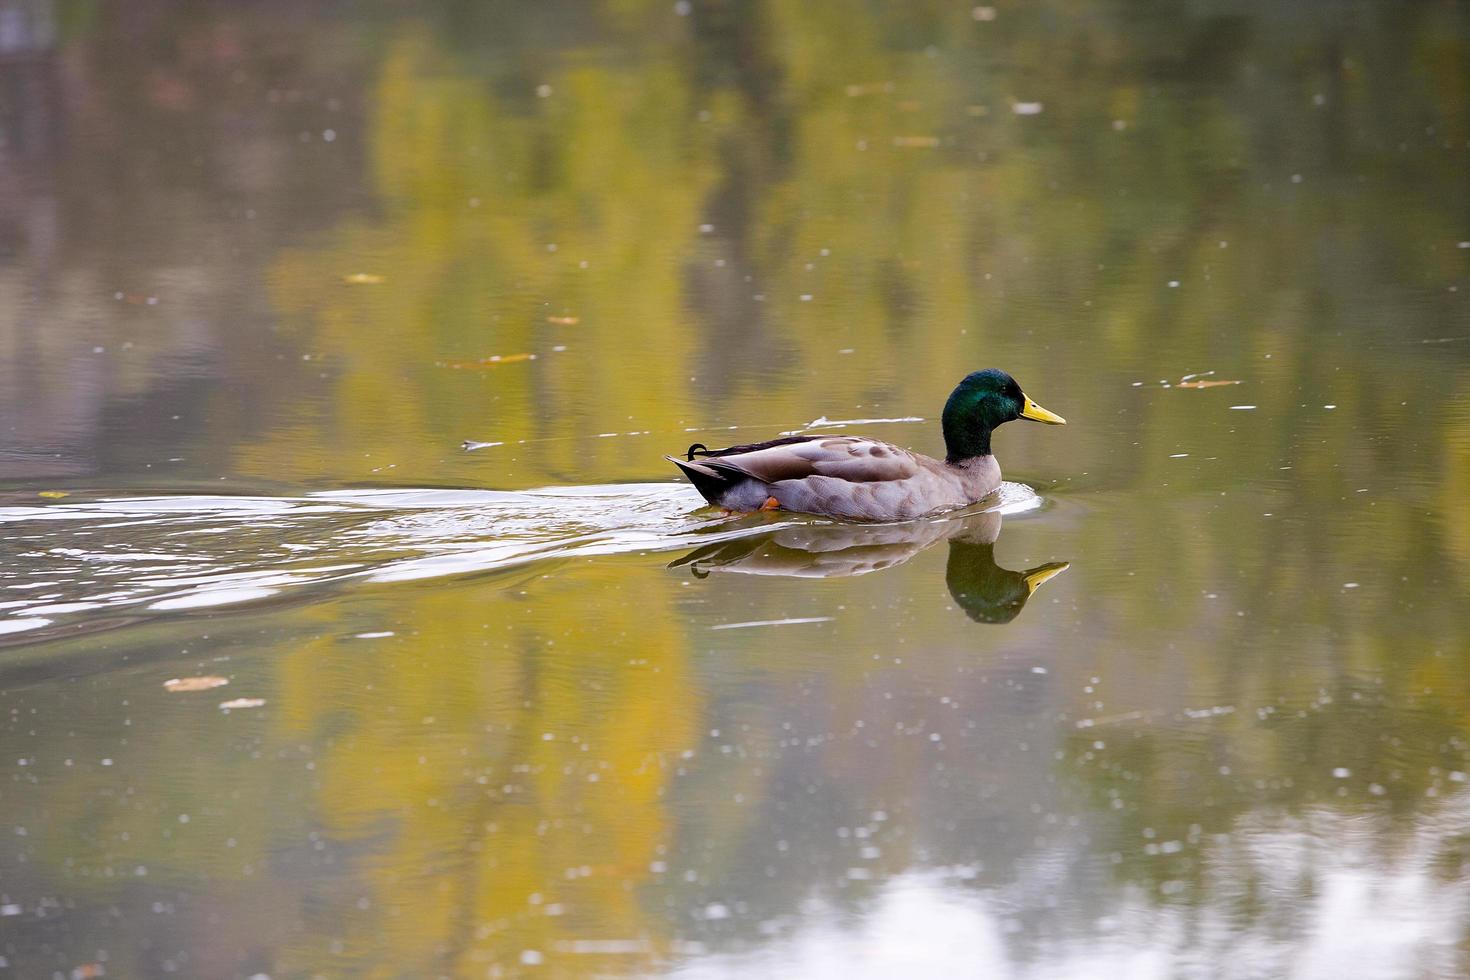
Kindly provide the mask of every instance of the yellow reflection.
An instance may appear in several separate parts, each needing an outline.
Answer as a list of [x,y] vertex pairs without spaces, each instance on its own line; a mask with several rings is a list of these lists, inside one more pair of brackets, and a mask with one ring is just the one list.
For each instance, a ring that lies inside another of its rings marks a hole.
[[[702,705],[690,677],[680,627],[666,599],[642,594],[637,602],[606,602],[630,587],[627,570],[587,569],[570,585],[533,579],[534,609],[512,591],[438,589],[402,606],[396,637],[368,642],[322,640],[291,653],[281,667],[282,745],[308,739],[324,747],[314,761],[321,785],[315,804],[324,837],[341,845],[356,869],[344,928],[357,963],[376,963],[375,976],[425,975],[434,969],[479,976],[492,964],[516,964],[523,950],[537,951],[549,962],[568,952],[570,940],[643,938],[656,953],[666,920],[640,908],[638,886],[652,877],[673,833],[662,800],[693,737]],[[304,949],[293,969],[330,971],[333,964]]]

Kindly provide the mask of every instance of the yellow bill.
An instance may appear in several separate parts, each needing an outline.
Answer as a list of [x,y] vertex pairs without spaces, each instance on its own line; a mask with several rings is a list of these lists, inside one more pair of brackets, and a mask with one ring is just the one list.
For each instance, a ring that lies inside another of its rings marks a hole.
[[1024,406],[1021,412],[1021,417],[1049,424],[1061,425],[1066,424],[1065,419],[1036,404],[1029,396],[1024,396]]
[[1071,563],[1065,562],[1055,562],[1041,566],[1022,575],[1028,590],[1028,596],[1034,593],[1045,582],[1068,568]]

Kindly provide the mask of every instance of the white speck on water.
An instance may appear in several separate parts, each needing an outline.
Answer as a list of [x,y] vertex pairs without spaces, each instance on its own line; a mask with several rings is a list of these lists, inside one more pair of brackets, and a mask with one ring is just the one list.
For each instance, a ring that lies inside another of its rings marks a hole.
[[1044,675],[1048,673],[1047,669],[1042,666],[1033,666],[1031,669],[1031,673],[1040,675]]
[[544,957],[542,953],[536,950],[524,950],[520,955],[520,960],[521,964],[531,966],[543,964]]
[[728,918],[730,914],[728,907],[720,903],[717,902],[707,905],[703,911],[703,917],[708,921],[713,921],[722,920]]
[[1299,184],[1303,181],[1303,176],[1300,174],[1293,174],[1290,179],[1292,183]]
[[713,224],[706,223],[698,226],[698,231],[702,234],[709,234],[714,232],[715,228]]
[[692,10],[692,5],[690,0],[678,0],[673,7],[675,14],[679,16],[688,16]]
[[810,302],[813,298],[812,294],[800,294],[800,301],[805,302]]
[[972,9],[972,18],[978,22],[990,22],[995,20],[997,16],[997,11],[994,6],[977,6]]
[[1127,125],[1126,120],[1120,119],[1114,119],[1111,124],[1113,130],[1121,132],[1126,129]]
[[360,639],[371,639],[391,637],[396,634],[392,631],[379,631],[377,632],[368,632],[357,634],[353,637]]
[[1231,405],[1229,410],[1254,410],[1258,407],[1255,405]]
[[929,740],[932,742],[939,742],[943,739],[941,733],[935,732],[929,734]]
[[1337,767],[1332,770],[1332,777],[1340,779],[1345,779],[1351,777],[1351,771],[1345,767]]
[[1470,249],[1470,241],[1461,241],[1457,243],[1457,248],[1462,249]]
[[548,84],[542,84],[537,86],[536,91],[536,95],[540,98],[548,98],[553,92],[552,86]]
[[1180,281],[1176,280],[1170,280],[1167,284],[1169,288],[1178,288],[1180,285]]
[[1012,110],[1014,114],[1022,116],[1038,115],[1044,111],[1044,105],[1040,102],[1017,102],[1012,104]]
[[334,129],[325,129],[322,133],[322,140],[329,143],[335,141],[337,135]]
[[1343,589],[1355,589],[1360,587],[1359,583],[1355,582],[1348,582],[1343,585]]
[[1333,410],[1337,408],[1337,404],[1324,404],[1323,408],[1327,410]]
[[1171,454],[1168,458],[1185,458],[1190,455],[1187,453],[1179,453],[1175,454]]
[[1460,771],[1451,771],[1448,775],[1449,780],[1453,782],[1462,783],[1467,781],[1467,773]]
[[1368,788],[1371,795],[1378,796],[1386,795],[1386,788],[1380,784],[1375,783],[1371,783]]
[[1325,105],[1326,101],[1326,96],[1322,93],[1315,93],[1312,98],[1313,105],[1319,107]]

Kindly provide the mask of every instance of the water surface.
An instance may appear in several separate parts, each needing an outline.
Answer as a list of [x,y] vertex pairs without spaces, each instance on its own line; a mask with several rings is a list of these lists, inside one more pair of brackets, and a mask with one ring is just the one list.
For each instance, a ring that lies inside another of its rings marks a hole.
[[[16,976],[1456,977],[1470,970],[1470,594],[1470,6],[1414,5],[659,3],[367,6],[29,3],[0,1],[0,894],[0,962]],[[858,527],[782,514],[730,519],[701,507],[662,454],[801,431],[863,431],[938,454],[938,409],[960,375],[1003,366],[1068,426],[1006,425],[994,441],[1009,482],[998,499],[941,521]]]

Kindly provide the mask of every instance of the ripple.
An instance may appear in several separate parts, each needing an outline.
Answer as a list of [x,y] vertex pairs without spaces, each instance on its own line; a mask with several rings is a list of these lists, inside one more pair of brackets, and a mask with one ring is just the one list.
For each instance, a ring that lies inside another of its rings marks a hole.
[[[732,518],[712,511],[687,484],[657,483],[555,487],[520,491],[440,489],[335,490],[292,497],[205,495],[155,495],[0,507],[0,539],[15,545],[0,562],[0,635],[22,634],[54,623],[115,615],[120,608],[146,609],[159,614],[278,599],[310,587],[355,581],[389,583],[486,572],[544,560],[675,550],[763,533],[784,525],[832,522],[785,512]],[[990,510],[1012,515],[1040,508],[1043,500],[1023,484],[1006,483],[987,501],[937,521]]]

